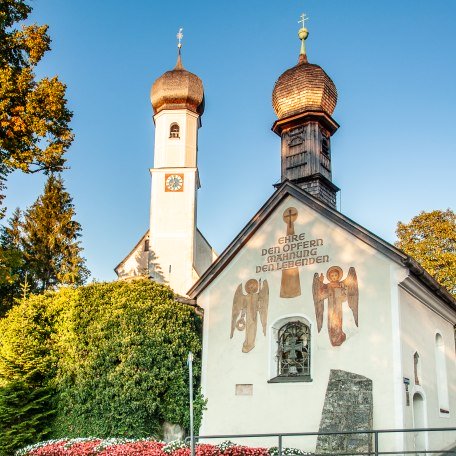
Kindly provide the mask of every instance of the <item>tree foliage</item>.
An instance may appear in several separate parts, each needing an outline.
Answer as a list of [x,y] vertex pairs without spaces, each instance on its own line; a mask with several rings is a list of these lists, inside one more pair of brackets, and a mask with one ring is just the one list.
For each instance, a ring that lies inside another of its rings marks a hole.
[[5,386],[0,388],[0,456],[11,456],[17,448],[21,448],[47,436],[50,431],[49,423],[53,413],[51,402],[52,393],[51,389],[28,385],[27,383],[19,381],[20,382],[12,382]]
[[3,252],[10,252],[18,257],[15,263],[4,267],[5,275],[8,270],[12,280],[0,282],[0,298],[3,302],[4,310],[11,306],[13,300],[21,295],[24,286],[27,285],[28,291],[37,293],[54,288],[59,285],[79,285],[84,283],[89,273],[85,265],[85,259],[81,256],[82,250],[79,240],[81,233],[80,224],[74,220],[75,213],[72,199],[64,187],[63,181],[60,177],[51,174],[48,178],[43,193],[31,207],[23,214],[17,209],[6,226],[1,229],[0,242]]
[[[193,382],[197,385],[200,372],[199,356],[201,351],[200,331],[201,321],[192,308],[175,301],[173,293],[168,287],[146,280],[96,284],[75,288],[66,288],[21,300],[0,323],[0,435],[9,432],[10,440],[2,445],[11,444],[13,437],[36,442],[45,437],[141,437],[160,434],[163,422],[167,421],[188,428],[189,419],[187,354],[190,349],[196,356]],[[38,423],[33,437],[22,435],[22,431],[12,419],[14,407],[28,396],[28,424]],[[203,405],[202,397],[197,397],[197,408],[200,417]],[[47,417],[47,426],[42,426],[41,417]]]
[[50,430],[49,424],[53,411],[49,382],[55,373],[56,362],[50,349],[50,341],[53,331],[52,301],[49,296],[34,296],[11,310],[7,318],[0,319],[0,455],[7,456],[13,455],[13,450],[47,436]]
[[20,248],[21,232],[21,219],[22,215],[20,210],[16,209],[9,221],[7,226],[1,226],[0,231],[0,317],[4,315],[12,306],[16,298],[20,297],[21,288],[21,284],[26,284],[25,275],[23,254]]
[[186,361],[189,349],[198,354],[201,349],[199,334],[200,321],[191,307],[175,302],[171,289],[146,280],[131,282],[118,282],[107,284],[97,284],[79,288],[78,297],[70,311],[62,317],[58,340],[59,362],[60,367],[56,380],[59,396],[55,432],[59,436],[82,436],[95,435],[103,437],[113,436],[140,437],[160,433],[161,424],[166,421],[186,426],[188,422],[188,387]]
[[29,273],[32,290],[40,292],[59,285],[79,285],[84,283],[89,273],[85,265],[85,259],[81,256],[82,250],[79,240],[81,233],[81,225],[74,220],[75,212],[71,197],[65,189],[62,178],[50,175],[45,185],[44,192],[30,208],[25,212],[23,223],[21,224],[22,234],[20,242],[26,269]]
[[[26,0],[0,0],[0,207],[5,197],[7,176],[16,169],[29,174],[41,171],[46,173],[62,171],[65,161],[64,155],[74,139],[69,124],[73,114],[67,107],[67,101],[65,97],[66,86],[56,77],[37,79],[34,72],[37,65],[50,47],[50,39],[47,25],[21,25],[28,17],[32,9]],[[0,293],[4,295],[5,289],[9,298],[9,305],[17,287],[17,270],[21,264],[20,254],[14,249],[6,249],[0,245]],[[0,220],[5,216],[5,208],[0,208]]]
[[17,169],[27,173],[42,171],[61,171],[66,161],[63,156],[74,138],[68,125],[73,114],[68,110],[65,95],[66,87],[57,77],[36,79],[34,70],[46,51],[50,49],[50,39],[47,25],[23,25],[19,29],[19,23],[26,20],[32,9],[24,0],[1,0],[0,5],[0,155],[1,159],[0,176],[4,177],[10,172]]
[[456,296],[456,215],[452,210],[448,209],[446,211],[436,210],[429,212],[422,212],[416,216],[408,223],[399,222],[397,226],[397,232],[398,240],[395,245],[415,259],[442,285],[447,288],[449,292]]

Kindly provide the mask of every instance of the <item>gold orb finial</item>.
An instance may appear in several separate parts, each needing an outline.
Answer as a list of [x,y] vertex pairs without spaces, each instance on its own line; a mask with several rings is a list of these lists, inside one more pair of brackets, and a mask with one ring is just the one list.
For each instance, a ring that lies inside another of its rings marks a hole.
[[305,40],[309,37],[309,33],[306,27],[305,26],[305,22],[310,19],[309,18],[305,13],[302,13],[298,22],[302,24],[302,26],[299,30],[298,32],[298,36],[301,41],[301,47],[299,59],[299,63],[307,62],[307,58],[305,44]]

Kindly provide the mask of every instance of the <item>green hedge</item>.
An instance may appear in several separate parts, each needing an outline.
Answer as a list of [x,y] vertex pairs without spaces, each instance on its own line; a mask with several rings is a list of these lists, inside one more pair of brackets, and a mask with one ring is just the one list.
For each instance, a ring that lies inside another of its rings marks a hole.
[[[168,287],[146,280],[93,284],[75,289],[64,288],[59,291],[29,298],[12,309],[0,323],[0,433],[18,434],[8,416],[8,404],[15,404],[5,396],[15,381],[20,383],[30,401],[37,400],[31,392],[43,391],[41,401],[28,409],[30,417],[23,417],[35,430],[14,445],[19,446],[47,437],[77,437],[95,435],[102,437],[143,437],[161,434],[162,422],[167,421],[188,428],[188,373],[186,362],[189,349],[197,355],[194,372],[196,385],[200,374],[199,356],[201,349],[201,320],[190,307],[175,301],[173,293]],[[197,399],[198,421],[203,407],[202,397]],[[0,439],[0,455],[3,443]],[[39,417],[48,417],[40,421]]]

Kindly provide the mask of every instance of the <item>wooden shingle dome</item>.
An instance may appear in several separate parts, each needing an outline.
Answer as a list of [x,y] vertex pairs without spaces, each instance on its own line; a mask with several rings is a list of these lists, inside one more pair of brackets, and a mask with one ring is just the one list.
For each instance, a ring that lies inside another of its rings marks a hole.
[[308,63],[306,59],[299,59],[302,61],[295,66],[287,70],[280,76],[275,84],[272,95],[272,104],[277,117],[281,119],[307,111],[322,111],[331,116],[336,106],[337,100],[337,90],[335,85],[331,79],[320,66]]
[[151,91],[151,101],[155,115],[166,109],[187,109],[196,113],[202,115],[204,110],[204,93],[202,81],[199,77],[183,68],[179,52],[177,63],[174,69],[166,72],[154,82]]

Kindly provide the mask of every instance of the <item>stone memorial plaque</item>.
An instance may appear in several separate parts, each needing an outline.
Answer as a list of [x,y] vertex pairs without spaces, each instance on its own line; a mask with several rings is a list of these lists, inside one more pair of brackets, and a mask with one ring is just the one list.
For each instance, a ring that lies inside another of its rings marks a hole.
[[[372,379],[353,373],[341,370],[331,370],[327,388],[319,432],[335,432],[372,430],[373,420],[373,410]],[[342,453],[351,454],[366,454],[372,451],[372,434],[359,433],[361,434],[333,435],[318,436],[316,449],[316,453],[333,455]]]
[[253,384],[236,384],[235,391],[235,395],[240,396],[252,396],[253,394]]

